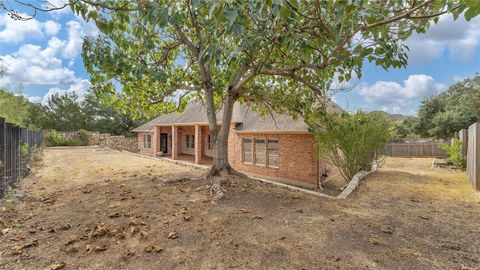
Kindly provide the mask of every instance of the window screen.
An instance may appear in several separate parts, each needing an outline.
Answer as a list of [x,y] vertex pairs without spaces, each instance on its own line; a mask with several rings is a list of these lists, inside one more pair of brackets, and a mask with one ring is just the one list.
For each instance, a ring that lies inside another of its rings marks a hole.
[[248,139],[244,138],[242,141],[242,150],[243,162],[246,163],[252,163],[252,139]]
[[275,139],[269,139],[268,142],[268,166],[271,167],[279,167],[279,141]]
[[255,164],[258,165],[266,165],[266,146],[265,139],[257,139],[256,137],[255,142]]
[[194,148],[195,146],[195,141],[194,137],[196,136],[192,135],[186,135],[186,148]]
[[144,148],[151,148],[151,135],[144,135]]

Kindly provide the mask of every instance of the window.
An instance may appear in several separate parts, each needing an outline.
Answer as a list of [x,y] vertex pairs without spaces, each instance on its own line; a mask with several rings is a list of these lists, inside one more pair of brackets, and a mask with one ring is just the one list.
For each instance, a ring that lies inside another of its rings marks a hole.
[[242,141],[242,159],[244,163],[257,165],[260,166],[266,166],[274,168],[279,168],[279,139],[253,138],[244,138]]
[[247,163],[252,164],[252,139],[244,138],[242,141],[242,158],[244,163]]
[[266,164],[266,144],[265,139],[259,139],[255,138],[255,143],[254,147],[255,149],[255,153],[254,157],[255,165],[265,166]]
[[186,148],[195,148],[195,136],[193,135],[186,135]]
[[144,148],[151,148],[151,135],[144,135],[143,140],[144,138],[143,144]]
[[267,151],[268,155],[268,166],[271,167],[279,167],[279,141],[276,139],[268,139],[267,147],[268,147]]
[[211,146],[211,137],[209,134],[207,137],[207,149],[211,150],[212,149]]

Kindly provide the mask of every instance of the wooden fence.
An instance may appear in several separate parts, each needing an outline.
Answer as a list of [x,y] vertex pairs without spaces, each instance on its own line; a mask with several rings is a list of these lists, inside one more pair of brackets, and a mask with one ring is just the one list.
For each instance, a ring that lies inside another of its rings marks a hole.
[[0,118],[0,199],[10,187],[14,186],[17,181],[25,176],[27,172],[27,166],[31,159],[32,149],[35,146],[41,146],[43,142],[43,137],[42,133],[38,131],[34,131],[14,125],[10,123],[6,122],[4,118]]
[[441,143],[437,142],[428,142],[426,143],[393,143],[387,144],[384,154],[388,156],[397,157],[437,157],[441,158],[448,157],[448,153],[440,148]]
[[462,140],[464,144],[467,144],[467,174],[470,181],[472,185],[475,189],[480,191],[480,122],[471,125],[468,129],[467,139],[465,136]]

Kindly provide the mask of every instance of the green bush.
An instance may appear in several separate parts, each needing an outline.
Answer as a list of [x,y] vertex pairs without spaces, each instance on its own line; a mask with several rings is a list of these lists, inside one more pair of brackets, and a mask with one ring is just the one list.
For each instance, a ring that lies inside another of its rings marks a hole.
[[79,138],[75,138],[71,139],[70,138],[66,138],[58,134],[56,130],[50,130],[44,134],[47,140],[47,144],[50,146],[77,146],[86,145],[86,143]]
[[26,143],[24,143],[21,148],[21,153],[23,157],[27,155],[29,148],[28,144]]
[[91,138],[91,133],[83,129],[80,129],[78,132],[78,138],[82,144],[83,145],[87,145],[89,144],[90,136]]
[[466,161],[462,154],[462,148],[463,142],[458,139],[453,139],[451,145],[446,144],[442,144],[441,143],[440,148],[445,151],[449,153],[449,157],[446,162],[450,165],[456,166],[456,167],[464,169],[466,166]]
[[373,113],[357,112],[352,114],[346,113],[341,115],[324,113],[318,116],[315,120],[317,128],[315,128],[315,136],[320,158],[325,160],[340,169],[341,174],[345,180],[349,181],[358,172],[362,170],[370,171],[373,160],[378,159],[377,155],[383,152],[386,144],[390,138],[389,124],[385,120],[383,116],[378,113]]

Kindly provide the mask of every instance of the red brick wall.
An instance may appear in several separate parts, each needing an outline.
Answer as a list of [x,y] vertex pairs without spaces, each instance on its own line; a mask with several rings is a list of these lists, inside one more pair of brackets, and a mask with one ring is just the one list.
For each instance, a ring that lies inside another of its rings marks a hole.
[[149,148],[144,148],[144,136],[147,135],[152,135],[152,147],[153,147],[153,140],[156,138],[153,138],[153,133],[148,133],[144,132],[146,133],[138,133],[137,137],[138,139],[139,150],[140,154],[152,156],[154,156],[154,152],[153,148]]
[[[316,187],[318,179],[318,162],[317,155],[314,143],[313,135],[309,134],[269,134],[253,133],[249,134],[231,132],[229,143],[229,158],[232,165],[235,169],[248,173],[263,175],[282,180],[293,180],[298,181],[302,184],[311,187]],[[279,164],[278,168],[273,168],[242,163],[242,138],[257,138],[278,139],[279,143]]]

